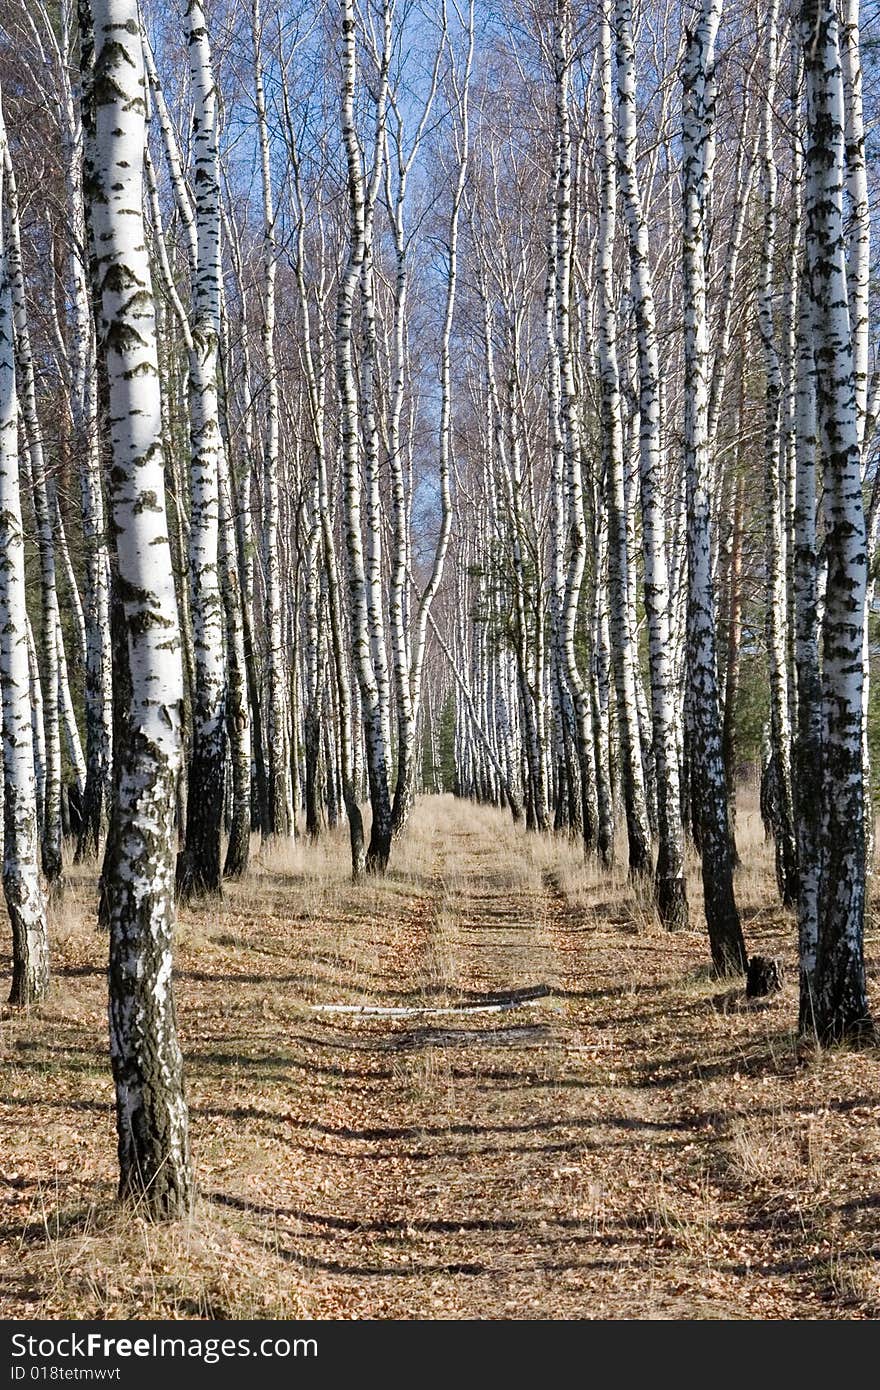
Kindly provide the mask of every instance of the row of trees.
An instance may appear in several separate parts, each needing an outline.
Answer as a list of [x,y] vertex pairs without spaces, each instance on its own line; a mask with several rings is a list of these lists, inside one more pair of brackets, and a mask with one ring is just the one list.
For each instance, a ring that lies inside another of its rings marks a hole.
[[658,915],[670,930],[686,926],[685,836],[699,846],[711,957],[719,974],[742,971],[747,957],[734,894],[735,707],[750,543],[760,525],[769,701],[767,794],[784,900],[798,907],[802,1027],[836,1039],[868,1025],[862,945],[866,884],[867,570],[877,537],[870,464],[879,393],[869,378],[870,221],[857,6],[807,0],[796,15],[772,0],[722,15],[720,0],[700,0],[681,22],[661,4],[538,2],[499,20],[464,0],[231,6],[187,0],[183,28],[131,0],[14,0],[2,53],[2,281],[0,285],[0,673],[3,697],[4,886],[13,935],[13,1003],[34,1004],[48,989],[47,897],[63,894],[63,843],[101,863],[100,918],[110,933],[110,1027],[123,1191],[173,1215],[191,1198],[187,1120],[170,982],[175,896],[201,897],[246,872],[252,832],[280,840],[347,819],[354,877],[385,870],[427,765],[436,785],[440,716],[452,708],[458,791],[507,804],[534,829],[569,834],[610,865],[622,809],[631,874],[653,880]]
[[[869,373],[870,209],[857,6],[744,6],[723,19],[720,4],[701,5],[680,31],[668,16],[636,25],[629,0],[586,14],[564,4],[532,15],[538,73],[508,55],[502,88],[486,95],[467,213],[474,302],[467,342],[471,387],[459,468],[474,505],[462,510],[458,646],[467,699],[459,709],[455,752],[461,787],[501,803],[539,829],[567,827],[606,862],[613,853],[616,805],[623,808],[630,873],[654,876],[655,908],[670,930],[688,924],[682,857],[687,832],[701,853],[705,917],[716,971],[739,972],[747,957],[735,894],[736,711],[746,611],[760,611],[768,698],[762,805],[775,842],[779,892],[800,922],[800,1029],[835,1038],[868,1025],[862,943],[868,850],[873,826],[867,744],[869,575],[877,548],[876,435],[880,378]],[[538,121],[521,120],[527,101],[536,101]]]

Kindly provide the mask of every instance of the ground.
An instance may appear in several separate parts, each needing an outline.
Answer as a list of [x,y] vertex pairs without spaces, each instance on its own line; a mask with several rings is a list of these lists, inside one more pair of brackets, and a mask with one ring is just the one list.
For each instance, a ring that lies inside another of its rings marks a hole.
[[[750,951],[784,956],[788,979],[782,994],[747,1006],[741,986],[711,979],[692,865],[692,931],[667,935],[623,876],[585,866],[576,845],[516,829],[504,813],[441,797],[422,798],[386,879],[359,887],[347,881],[345,832],[255,857],[253,874],[208,907],[181,912],[175,977],[199,1196],[189,1221],[161,1228],[115,1206],[115,1138],[105,1019],[105,939],[94,926],[94,872],[70,870],[68,895],[54,922],[54,985],[48,1003],[28,1016],[5,1010],[0,1021],[0,1306],[1,1317],[616,1318],[868,1318],[880,1316],[880,1101],[877,1051],[820,1050],[796,1042],[795,921],[774,899],[770,854],[754,809],[739,814],[744,865],[736,882]],[[878,931],[870,924],[869,973],[877,1017]],[[325,1009],[352,1004],[380,1012]]]

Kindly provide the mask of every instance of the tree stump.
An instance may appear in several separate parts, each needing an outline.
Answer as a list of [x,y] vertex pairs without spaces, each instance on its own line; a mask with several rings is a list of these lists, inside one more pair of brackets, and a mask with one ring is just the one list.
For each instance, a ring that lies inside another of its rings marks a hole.
[[746,998],[763,997],[782,989],[784,978],[783,963],[779,957],[752,956],[748,963],[746,990]]

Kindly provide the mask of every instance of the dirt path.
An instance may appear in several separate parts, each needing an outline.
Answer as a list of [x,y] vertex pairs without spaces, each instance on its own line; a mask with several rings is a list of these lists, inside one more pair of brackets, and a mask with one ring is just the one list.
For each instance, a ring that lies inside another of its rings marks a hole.
[[[201,1202],[190,1225],[162,1230],[119,1214],[114,1205],[114,1131],[104,1026],[104,941],[93,928],[91,883],[74,890],[56,936],[56,984],[50,1004],[28,1019],[9,1014],[2,1022],[0,1315],[646,1318],[865,1317],[879,1313],[877,1175],[880,1150],[876,1054],[829,1053],[804,1062],[793,1041],[794,987],[754,1010],[707,978],[702,931],[669,936],[655,929],[626,883],[585,871],[577,850],[515,830],[502,814],[431,797],[420,804],[387,879],[356,887],[346,877],[342,835],[260,868],[211,912],[182,914],[176,986]],[[791,956],[793,922],[767,903],[766,881],[756,871],[739,882],[751,948]]]
[[431,840],[441,848],[432,882],[407,912],[360,924],[380,951],[375,970],[384,988],[356,996],[371,1005],[421,1009],[476,1004],[529,987],[547,986],[550,994],[504,1012],[398,1016],[312,1014],[304,1029],[310,1054],[334,1089],[333,1102],[319,1088],[297,1116],[296,1129],[309,1136],[307,1166],[287,1212],[273,1212],[280,1254],[303,1268],[306,1303],[315,1316],[379,1317],[723,1317],[828,1315],[816,1292],[726,1251],[725,1221],[737,1226],[705,1172],[703,1122],[638,1068],[645,1016],[630,1006],[639,995],[645,952],[665,966],[663,944],[603,928],[601,917],[570,909],[548,873],[498,839],[499,820],[471,815],[464,830],[458,807],[438,806]]

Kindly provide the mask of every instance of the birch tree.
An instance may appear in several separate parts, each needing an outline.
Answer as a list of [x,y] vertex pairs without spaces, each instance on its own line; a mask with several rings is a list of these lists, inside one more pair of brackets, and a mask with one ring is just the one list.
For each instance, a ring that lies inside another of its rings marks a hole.
[[109,1002],[110,1049],[115,1088],[121,1197],[141,1202],[156,1217],[177,1217],[189,1208],[192,1191],[187,1114],[172,989],[175,861],[174,808],[181,753],[183,675],[164,493],[161,406],[152,286],[142,212],[146,95],[139,16],[134,0],[94,0],[80,11],[82,77],[94,114],[94,144],[85,154],[84,191],[90,209],[102,342],[108,382],[110,449],[107,483],[115,548],[117,600],[114,606],[113,652],[118,698],[126,716],[117,720],[113,800],[103,880],[110,925]]
[[788,697],[787,650],[786,529],[782,512],[783,416],[783,380],[774,319],[775,266],[777,249],[777,174],[773,128],[777,84],[779,11],[778,0],[771,0],[766,16],[767,66],[762,118],[761,179],[764,210],[758,294],[758,323],[765,364],[764,488],[766,552],[766,634],[770,688],[770,743],[776,793],[773,802],[777,878],[783,903],[793,906],[797,893],[797,866],[791,772],[791,734]]
[[[859,18],[859,0],[844,0],[840,10],[840,46],[844,93],[845,131],[845,181],[849,207],[847,246],[847,287],[852,338],[858,437],[862,453],[863,474],[868,464],[866,449],[869,406],[870,282],[871,266],[871,210],[869,196]],[[864,626],[863,773],[866,807],[866,859],[870,871],[874,845],[874,820],[868,728],[870,661],[868,622]],[[876,524],[868,530],[869,577],[865,612],[870,612],[875,587],[873,568],[877,545]]]
[[847,248],[843,212],[846,159],[846,125],[838,14],[834,0],[804,0],[800,14],[807,106],[806,201],[806,259],[814,349],[817,437],[823,468],[825,547],[828,570],[821,630],[823,727],[821,854],[817,952],[811,1013],[820,1040],[838,1040],[869,1027],[863,947],[866,882],[862,728],[863,648],[867,562],[855,356],[847,286]]
[[657,783],[658,853],[656,872],[656,901],[661,920],[671,929],[685,928],[688,918],[684,879],[684,864],[670,623],[670,602],[665,515],[659,352],[648,232],[637,169],[638,146],[635,55],[633,45],[631,0],[617,0],[615,12],[617,80],[617,169],[627,228],[630,265],[630,287],[635,314],[638,353],[639,445],[645,605],[648,621],[652,720]]
[[687,485],[688,627],[688,678],[695,747],[692,770],[701,834],[701,857],[705,912],[714,968],[720,974],[734,974],[746,968],[746,952],[734,896],[717,682],[715,606],[711,550],[708,439],[708,339],[706,303],[706,216],[714,134],[714,78],[715,42],[721,15],[721,0],[702,0],[700,9],[694,13],[683,64],[683,199],[685,468]]
[[[557,0],[554,24],[555,125],[557,146],[554,217],[555,245],[556,332],[555,351],[558,357],[566,500],[566,530],[569,540],[564,592],[560,606],[560,647],[574,711],[575,735],[581,786],[580,806],[585,849],[591,849],[596,842],[598,812],[593,764],[593,730],[589,687],[579,668],[575,644],[577,614],[586,561],[587,537],[581,467],[581,426],[573,362],[571,296],[571,266],[572,258],[570,78],[571,74],[571,17],[569,0]],[[610,846],[604,845],[604,856],[609,857]]]
[[[392,828],[387,739],[387,712],[383,684],[373,664],[379,642],[374,605],[372,622],[362,535],[362,490],[359,468],[360,420],[352,325],[355,295],[362,278],[369,244],[368,225],[376,202],[383,155],[387,95],[390,19],[387,0],[383,12],[385,39],[374,99],[375,119],[372,168],[367,181],[363,154],[355,122],[355,93],[357,74],[356,26],[353,0],[342,0],[342,132],[346,158],[349,212],[347,257],[339,279],[336,324],[336,371],[340,399],[344,518],[353,655],[361,700],[372,816],[371,837],[365,860],[367,871],[384,871],[390,854]],[[378,509],[372,505],[367,520],[374,557],[378,542]]]
[[218,166],[217,96],[205,17],[200,0],[187,0],[185,12],[193,103],[193,147],[196,257],[192,283],[192,350],[189,355],[189,417],[191,448],[189,568],[195,666],[185,845],[179,878],[184,893],[220,892],[222,882],[221,841],[225,770],[225,716],[226,678],[223,643],[223,609],[219,581],[219,455],[221,447],[218,396],[218,356],[220,336],[220,196]]
[[[58,92],[58,118],[68,230],[64,245],[66,264],[66,315],[63,308],[58,317],[69,321],[68,345],[59,341],[65,360],[71,431],[71,446],[79,455],[79,495],[82,512],[83,578],[82,626],[85,633],[85,683],[84,696],[86,777],[82,800],[82,822],[76,846],[76,860],[99,851],[110,788],[112,737],[112,688],[109,611],[109,573],[100,472],[100,444],[98,414],[98,376],[89,282],[88,243],[82,185],[83,121],[88,118],[73,87],[72,28],[76,8],[70,0],[60,0],[56,24],[47,6],[40,0],[34,8],[33,24],[38,25],[49,65],[47,76]],[[54,526],[68,578],[68,590],[76,603],[76,584],[63,536],[63,527],[56,494]]]
[[608,491],[610,627],[620,751],[620,761],[631,875],[651,873],[651,848],[639,736],[632,635],[629,611],[629,568],[623,427],[616,325],[616,302],[613,264],[616,223],[615,137],[613,113],[611,35],[608,7],[604,7],[600,20],[600,68],[601,178],[598,249],[599,269],[599,369],[601,388],[601,411]]
[[795,664],[797,683],[797,726],[794,747],[795,824],[799,862],[798,897],[799,973],[799,1029],[805,1035],[815,1030],[815,974],[819,927],[819,892],[822,876],[823,730],[822,692],[819,647],[820,626],[819,553],[817,530],[817,471],[816,374],[811,296],[805,275],[799,288],[796,377],[796,460],[793,577],[795,620]]
[[10,164],[3,113],[0,105],[0,697],[2,701],[3,798],[3,889],[12,932],[13,975],[9,1003],[27,1007],[43,998],[49,986],[49,952],[45,903],[40,879],[37,804],[31,714],[31,690],[25,586],[25,564],[19,474],[18,423],[12,271],[8,252],[9,210],[4,194],[4,173]]
[[279,564],[279,419],[278,374],[275,351],[277,240],[261,49],[263,22],[259,0],[254,0],[252,11],[253,68],[263,207],[262,259],[264,288],[263,301],[263,347],[266,377],[265,433],[263,485],[264,507],[263,536],[266,588],[269,783],[270,834],[282,837],[289,836],[292,830],[287,796],[288,752],[286,698],[286,666],[282,630],[282,591]]
[[26,458],[36,526],[40,574],[41,641],[46,678],[43,693],[43,718],[45,745],[45,786],[42,811],[41,855],[42,867],[51,894],[58,895],[63,888],[61,792],[61,752],[59,707],[58,600],[56,578],[56,560],[49,486],[46,467],[43,433],[38,411],[36,381],[21,247],[19,209],[16,181],[7,143],[4,147],[4,170],[6,186],[6,225],[5,255],[12,296],[16,368],[21,391],[18,403],[26,446]]

